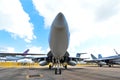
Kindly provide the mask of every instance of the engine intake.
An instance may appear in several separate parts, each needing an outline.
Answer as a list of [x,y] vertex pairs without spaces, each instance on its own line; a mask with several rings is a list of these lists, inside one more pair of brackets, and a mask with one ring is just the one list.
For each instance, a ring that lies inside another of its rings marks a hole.
[[74,61],[70,61],[69,60],[68,65],[75,66],[77,63]]

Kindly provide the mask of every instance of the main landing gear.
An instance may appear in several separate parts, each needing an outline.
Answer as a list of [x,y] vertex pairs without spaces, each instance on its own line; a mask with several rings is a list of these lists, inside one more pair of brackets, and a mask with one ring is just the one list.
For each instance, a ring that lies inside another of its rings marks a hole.
[[53,68],[51,67],[53,66],[49,65],[49,69]]
[[64,68],[67,69],[67,65],[65,65]]

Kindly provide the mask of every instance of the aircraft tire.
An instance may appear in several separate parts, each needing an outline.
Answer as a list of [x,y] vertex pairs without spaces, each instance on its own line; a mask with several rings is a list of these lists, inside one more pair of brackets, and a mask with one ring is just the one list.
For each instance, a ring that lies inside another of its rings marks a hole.
[[61,69],[59,69],[59,74],[61,74]]
[[101,63],[99,66],[100,67],[102,67]]
[[57,74],[57,67],[55,70],[55,74]]
[[49,69],[53,68],[51,67],[53,66],[49,65]]
[[110,67],[111,67],[110,63],[109,66]]
[[67,65],[63,66],[66,68],[64,69],[67,69]]

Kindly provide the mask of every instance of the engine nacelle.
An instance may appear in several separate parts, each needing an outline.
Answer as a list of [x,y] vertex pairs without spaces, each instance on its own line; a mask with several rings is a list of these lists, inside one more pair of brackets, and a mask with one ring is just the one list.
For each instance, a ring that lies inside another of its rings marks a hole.
[[106,65],[106,63],[101,61],[102,62],[97,63],[100,65]]
[[39,64],[40,66],[44,66],[48,64],[47,61],[43,60],[45,61],[40,61]]
[[74,61],[69,61],[68,65],[75,66],[77,63]]

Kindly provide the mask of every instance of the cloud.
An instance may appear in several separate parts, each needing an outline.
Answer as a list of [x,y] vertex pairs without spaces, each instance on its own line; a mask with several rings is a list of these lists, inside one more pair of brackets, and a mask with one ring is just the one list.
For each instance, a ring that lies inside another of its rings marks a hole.
[[[39,13],[39,15],[43,16],[44,18],[44,23],[46,28],[50,26],[54,18],[57,14],[59,12],[63,12],[63,13],[67,19],[70,30],[71,35],[70,40],[70,45],[68,50],[71,52],[77,52],[83,49],[84,49],[85,52],[89,49],[95,45],[95,47],[103,49],[105,45],[106,46],[108,45],[106,44],[101,42],[101,44],[100,46],[96,44],[95,43],[88,47],[81,47],[81,44],[85,43],[88,41],[93,39],[97,37],[101,39],[111,38],[115,36],[119,36],[120,34],[119,28],[120,24],[120,5],[120,1],[118,0],[104,0],[106,1],[100,0],[59,0],[33,0],[33,3],[36,9]],[[112,49],[113,47],[112,45],[111,45],[109,45]],[[119,45],[117,43],[116,46],[113,46],[115,47]],[[119,39],[120,37],[116,37]],[[113,42],[112,42],[113,44],[115,43]],[[109,42],[109,39],[108,40]]]
[[[103,57],[114,56],[112,55],[117,55],[111,46],[107,45],[103,45],[105,46],[98,46],[100,47],[96,46],[93,46],[89,48],[88,48],[84,51],[83,49],[84,52],[89,53],[81,56],[82,57],[88,57],[88,55],[90,59],[91,58],[90,54],[92,54],[96,56],[97,58],[98,56],[98,54],[102,54]],[[120,50],[119,46],[115,46],[117,47],[114,47],[118,53],[119,54],[120,54]]]
[[[31,50],[27,53],[34,53],[43,54],[47,54],[49,52],[49,48],[45,50],[43,50],[43,48],[39,46],[27,46],[26,48],[27,50],[27,48]],[[6,47],[0,47],[0,52],[6,52],[13,53],[17,52],[15,49],[15,48],[8,46],[4,46]],[[25,50],[21,51],[24,52]]]
[[45,51],[41,48],[43,47],[31,46],[29,49],[31,50],[28,52],[33,53],[45,54]]
[[29,22],[30,19],[27,13],[24,12],[26,11],[24,11],[22,6],[20,2],[18,1],[20,0],[0,0],[0,30],[4,30],[10,33],[12,37],[17,38],[15,37],[19,37],[23,39],[27,42],[32,42],[30,41],[36,38],[36,37],[33,32],[33,24]]
[[0,52],[7,52],[14,53],[15,51],[16,50],[12,47],[0,47]]
[[[29,46],[28,48],[30,49],[29,53],[33,53],[34,55],[34,53],[37,54],[47,54],[49,49],[44,50],[42,47],[38,46]],[[36,55],[33,57],[39,57],[41,55]],[[47,55],[43,55],[41,56],[45,56]],[[28,56],[29,56],[29,55],[28,54]],[[31,55],[30,54],[30,56],[31,56]]]
[[96,12],[97,16],[96,15],[97,19],[98,20],[104,20],[108,19],[113,16],[117,14],[119,12],[120,6],[120,1],[118,0],[112,1],[114,0],[106,0],[98,6],[97,6],[96,10],[97,8]]

